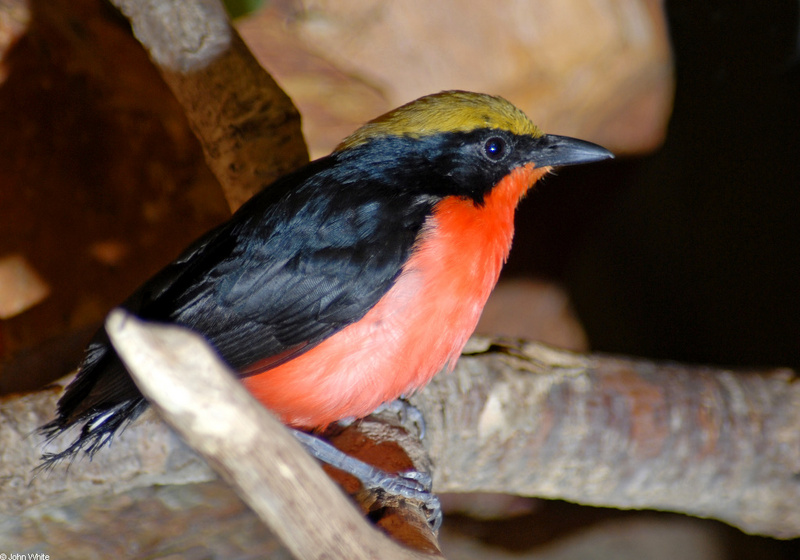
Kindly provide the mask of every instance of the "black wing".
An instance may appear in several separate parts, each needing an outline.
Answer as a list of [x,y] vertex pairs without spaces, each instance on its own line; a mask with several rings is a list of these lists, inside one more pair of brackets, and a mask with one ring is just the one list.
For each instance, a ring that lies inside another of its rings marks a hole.
[[[380,177],[367,177],[357,169],[342,169],[334,156],[317,161],[275,183],[249,201],[225,223],[203,236],[126,300],[122,306],[143,318],[185,325],[206,336],[230,365],[247,375],[247,366],[275,357],[275,365],[305,351],[360,318],[393,286],[432,207],[432,201],[402,200],[394,185],[382,184]],[[76,378],[59,402],[58,418],[41,429],[50,437],[75,423],[84,422],[81,435],[68,450],[44,458],[50,464],[83,448],[92,453],[147,406],[101,329],[93,339]]]

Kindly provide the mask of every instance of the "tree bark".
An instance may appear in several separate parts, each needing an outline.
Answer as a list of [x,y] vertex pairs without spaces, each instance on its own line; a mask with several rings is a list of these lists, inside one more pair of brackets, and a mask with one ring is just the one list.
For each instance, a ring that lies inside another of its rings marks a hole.
[[222,5],[218,0],[200,0],[193,2],[174,0],[111,0],[131,22],[135,36],[145,48],[167,84],[183,107],[194,132],[200,141],[208,164],[221,184],[231,209],[235,210],[254,194],[275,180],[308,162],[308,154],[300,126],[300,115],[291,100],[264,69],[260,66],[229,21]]
[[[782,538],[800,537],[800,491],[795,480],[800,468],[800,386],[791,370],[739,371],[658,363],[620,357],[571,354],[533,343],[473,338],[467,355],[463,356],[452,373],[439,375],[411,400],[426,419],[424,443],[434,466],[434,489],[437,493],[486,491],[565,499],[579,503],[624,508],[668,510],[719,519],[745,531]],[[154,484],[194,483],[212,479],[214,474],[166,428],[149,415],[133,425],[90,462],[79,459],[68,469],[32,476],[41,452],[41,441],[30,433],[51,417],[59,388],[2,400],[0,434],[0,516],[14,516],[35,507]]]
[[473,339],[478,348],[459,363],[454,375],[439,375],[431,386],[411,400],[424,413],[430,436],[424,440],[436,468],[435,487],[442,492],[496,491],[522,495],[560,498],[585,504],[675,511],[722,520],[747,532],[789,538],[800,536],[800,488],[795,481],[800,470],[800,390],[792,370],[738,371],[599,355],[577,355],[536,344]]

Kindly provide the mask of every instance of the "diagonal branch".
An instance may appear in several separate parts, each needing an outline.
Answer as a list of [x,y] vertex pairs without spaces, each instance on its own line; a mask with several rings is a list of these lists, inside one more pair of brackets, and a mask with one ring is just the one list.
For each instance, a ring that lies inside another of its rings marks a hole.
[[248,393],[205,341],[199,336],[179,327],[148,325],[120,310],[114,310],[105,325],[110,338],[140,389],[164,419],[230,483],[240,496],[299,559],[341,558],[352,559],[425,559],[433,556],[404,549],[370,526],[320,468],[276,419]]
[[230,206],[234,210],[269,183],[307,163],[308,155],[300,126],[300,115],[291,100],[256,60],[228,19],[223,6],[218,0],[200,0],[189,2],[178,0],[110,0],[130,21],[137,39],[145,48],[167,84],[183,107],[192,129],[202,145],[207,163],[221,184]]

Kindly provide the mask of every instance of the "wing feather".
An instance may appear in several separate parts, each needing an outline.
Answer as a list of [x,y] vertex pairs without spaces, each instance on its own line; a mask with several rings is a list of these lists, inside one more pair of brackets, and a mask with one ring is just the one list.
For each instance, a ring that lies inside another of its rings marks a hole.
[[[245,376],[276,366],[313,348],[318,343],[364,316],[391,287],[402,271],[435,201],[396,191],[396,186],[377,174],[364,171],[363,159],[332,156],[318,160],[278,181],[248,201],[228,221],[204,235],[135,292],[122,305],[141,318],[184,325],[204,335],[231,366]],[[110,345],[106,332],[99,330],[92,341],[77,376],[58,403],[58,417],[40,431],[52,437],[69,426],[83,421],[80,437],[62,453],[45,456],[45,466],[85,449],[92,453],[146,408],[146,403]]]

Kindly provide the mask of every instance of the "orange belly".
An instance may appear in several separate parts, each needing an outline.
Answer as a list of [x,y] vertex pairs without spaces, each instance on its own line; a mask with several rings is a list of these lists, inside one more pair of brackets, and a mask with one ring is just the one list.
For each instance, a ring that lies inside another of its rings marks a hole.
[[534,182],[546,172],[530,165],[517,169],[499,183],[486,198],[484,206],[477,206],[470,200],[449,197],[437,204],[411,257],[394,286],[364,317],[293,360],[245,379],[248,390],[289,425],[308,428],[323,427],[342,418],[366,416],[381,404],[422,387],[448,363],[452,368],[473,330],[510,250],[514,227],[513,218],[517,203]]

